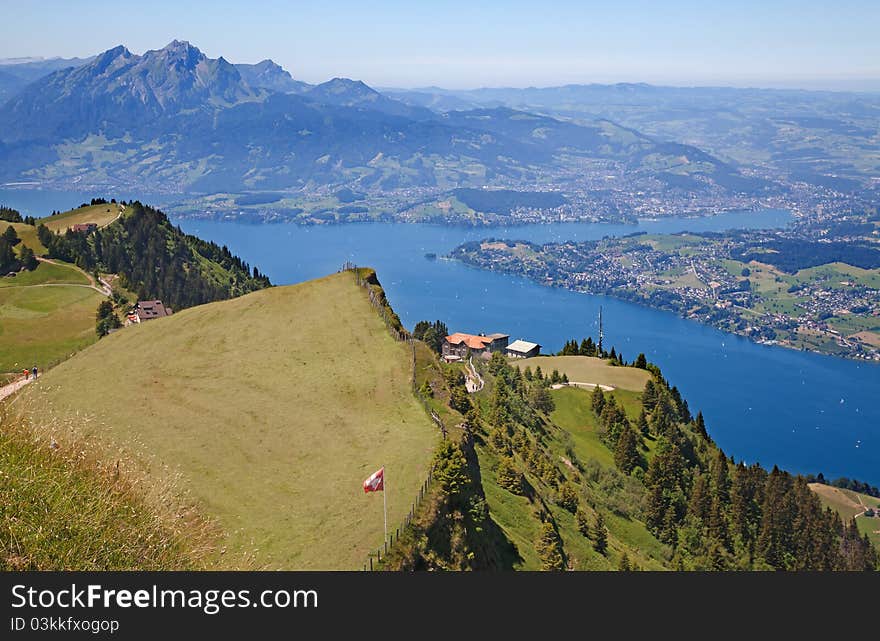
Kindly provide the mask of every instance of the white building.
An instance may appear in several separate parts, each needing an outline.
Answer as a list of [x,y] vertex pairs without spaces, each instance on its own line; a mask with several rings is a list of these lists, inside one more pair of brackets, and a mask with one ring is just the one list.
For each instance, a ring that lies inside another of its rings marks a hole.
[[541,346],[538,344],[518,339],[506,347],[505,352],[507,356],[515,358],[529,358],[539,355]]

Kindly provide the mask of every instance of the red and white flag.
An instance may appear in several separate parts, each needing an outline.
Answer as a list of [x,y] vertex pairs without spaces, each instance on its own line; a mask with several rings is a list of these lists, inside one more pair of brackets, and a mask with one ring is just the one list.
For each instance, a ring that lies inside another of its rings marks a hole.
[[384,467],[377,471],[364,481],[363,488],[365,493],[380,491],[384,491]]

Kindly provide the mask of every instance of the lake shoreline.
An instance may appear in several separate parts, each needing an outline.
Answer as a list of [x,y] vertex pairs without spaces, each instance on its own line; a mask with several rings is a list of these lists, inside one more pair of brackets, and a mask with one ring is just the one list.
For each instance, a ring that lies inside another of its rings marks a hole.
[[[712,438],[732,457],[801,473],[824,474],[827,479],[845,476],[880,484],[880,376],[877,368],[860,361],[792,349],[777,349],[678,315],[609,296],[593,296],[558,287],[543,287],[529,279],[439,259],[463,243],[484,239],[486,230],[423,224],[386,223],[310,226],[292,224],[262,225],[171,218],[187,232],[227,247],[278,284],[294,284],[335,273],[345,261],[374,267],[396,312],[408,328],[421,320],[442,318],[452,331],[487,332],[503,331],[512,337],[541,342],[548,353],[560,350],[566,340],[598,335],[598,311],[603,306],[605,343],[622,351],[629,360],[642,351],[677,386],[694,411],[702,410]],[[490,232],[500,238],[527,238],[536,243],[595,240],[642,231],[653,234],[785,227],[795,215],[778,209],[749,213],[643,222],[638,225],[580,224],[540,224]],[[26,203],[40,213],[81,203],[79,194],[42,194],[22,191],[6,193],[17,197],[30,193]],[[427,253],[436,253],[438,260],[425,259]]]
[[810,349],[796,346],[786,342],[771,340],[757,340],[745,332],[734,331],[716,324],[704,322],[700,319],[684,314],[679,309],[652,305],[641,298],[635,297],[620,296],[613,291],[593,291],[569,287],[554,283],[547,283],[516,271],[500,270],[471,263],[452,256],[441,256],[442,260],[457,262],[474,269],[483,270],[506,275],[524,278],[540,286],[593,296],[604,296],[625,302],[635,304],[648,309],[671,313],[684,320],[692,321],[717,330],[729,335],[741,337],[757,345],[768,347],[780,347],[798,352],[809,353],[863,363],[880,368],[880,359],[859,358],[855,356],[816,349]]

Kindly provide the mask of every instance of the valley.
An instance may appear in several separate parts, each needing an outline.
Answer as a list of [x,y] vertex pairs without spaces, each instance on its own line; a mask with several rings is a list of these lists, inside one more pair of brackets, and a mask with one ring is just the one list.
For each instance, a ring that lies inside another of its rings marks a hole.
[[[796,164],[775,163],[751,153],[739,154],[710,134],[691,142],[690,125],[703,125],[703,110],[720,100],[715,92],[636,87],[618,111],[589,111],[602,96],[619,96],[626,86],[569,88],[585,102],[577,114],[553,97],[553,88],[523,95],[472,91],[451,108],[443,101],[394,90],[378,91],[360,81],[337,77],[316,86],[297,80],[269,59],[252,66],[210,58],[189,42],[177,41],[138,56],[121,45],[91,58],[60,62],[34,63],[0,66],[19,81],[9,80],[6,104],[0,104],[0,183],[38,185],[42,189],[82,189],[92,192],[138,190],[162,195],[178,216],[255,222],[292,221],[309,225],[371,221],[429,222],[478,226],[570,221],[632,221],[640,217],[711,215],[726,211],[783,208],[807,217],[818,210],[841,213],[867,205],[875,194],[868,149],[877,136],[860,113],[877,108],[870,96],[851,95],[853,113],[841,122],[799,114],[831,109],[846,98],[800,92],[788,103],[791,114],[766,115],[765,108],[745,106],[737,116],[736,130],[751,130],[769,118],[795,141],[780,141],[780,156],[790,155]],[[797,153],[812,126],[843,132],[848,150],[859,149],[863,162],[819,166]],[[678,116],[649,107],[653,90]],[[774,95],[742,91],[749,101],[763,106]],[[483,191],[482,198],[460,197],[462,188]],[[168,66],[176,71],[166,80],[162,70]],[[800,122],[797,137],[788,129]],[[528,194],[545,194],[546,203]]]

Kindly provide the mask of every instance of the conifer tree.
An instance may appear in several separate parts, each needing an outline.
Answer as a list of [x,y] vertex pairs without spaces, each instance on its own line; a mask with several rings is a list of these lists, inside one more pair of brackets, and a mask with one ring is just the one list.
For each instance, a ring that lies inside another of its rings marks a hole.
[[712,503],[712,499],[708,479],[704,474],[700,474],[695,478],[692,489],[687,514],[698,520],[700,524],[705,525],[708,520]]
[[650,413],[654,410],[658,400],[658,393],[654,381],[650,378],[645,385],[642,397],[642,403],[645,410]]
[[532,407],[541,412],[548,414],[555,409],[555,403],[550,393],[547,388],[541,385],[533,385],[529,394],[529,402]]
[[589,539],[592,534],[592,529],[590,520],[588,514],[584,509],[579,507],[576,513],[576,519],[578,531],[585,537]]
[[537,544],[537,551],[542,562],[542,569],[545,571],[562,571],[564,568],[564,560],[561,540],[552,523],[548,521],[543,523],[539,540]]
[[698,433],[702,436],[707,439],[709,438],[706,428],[705,421],[703,415],[701,411],[699,411],[696,417],[695,422],[695,427]]
[[591,401],[593,412],[600,416],[605,406],[605,398],[603,393],[601,387],[597,384],[594,389],[591,396]]
[[582,341],[580,348],[580,355],[593,357],[596,356],[596,347],[591,337],[588,337]]
[[4,240],[11,246],[16,246],[19,242],[19,238],[15,229],[10,224],[6,229],[3,235]]
[[497,428],[507,428],[509,420],[509,415],[507,406],[508,396],[507,386],[503,377],[499,376],[495,378],[495,388],[490,403],[488,416],[488,420],[491,425]]
[[592,534],[593,546],[596,551],[604,555],[607,549],[607,541],[608,533],[604,518],[601,512],[597,512],[597,514]]
[[571,483],[567,482],[561,485],[559,491],[558,504],[570,513],[574,514],[578,511],[579,500],[577,492],[574,486]]
[[641,464],[641,459],[638,449],[638,442],[636,434],[630,427],[627,426],[622,429],[617,437],[614,452],[614,459],[615,463],[620,470],[626,474],[631,473],[633,469]]
[[650,432],[649,426],[646,413],[643,407],[637,420],[636,427],[640,434],[644,437],[649,436]]
[[498,485],[514,494],[518,495],[522,493],[522,487],[523,479],[522,475],[517,469],[512,459],[506,456],[502,456],[499,462],[496,474]]

